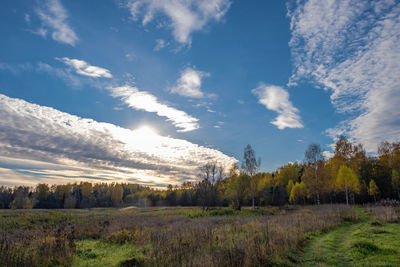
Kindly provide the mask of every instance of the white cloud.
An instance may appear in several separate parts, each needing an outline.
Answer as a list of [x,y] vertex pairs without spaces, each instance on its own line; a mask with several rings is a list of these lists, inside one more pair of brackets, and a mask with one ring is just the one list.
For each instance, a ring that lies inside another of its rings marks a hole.
[[[196,180],[198,168],[211,160],[216,160],[228,168],[236,160],[216,150],[199,146],[184,140],[161,136],[148,128],[133,130],[122,128],[108,123],[104,123],[71,115],[51,108],[32,104],[22,100],[8,97],[0,94],[0,167],[0,183],[15,184],[32,184],[40,182],[53,183],[61,183],[85,180],[98,181],[113,181],[136,182],[149,185],[158,186],[181,183],[186,180]],[[4,166],[16,166],[11,169]]]
[[47,32],[43,27],[45,27],[52,30],[52,38],[59,42],[68,44],[72,46],[79,40],[76,34],[73,29],[69,26],[67,22],[68,16],[67,12],[59,0],[47,0],[44,5],[40,8],[36,10],[36,12],[44,25],[38,31],[41,35],[45,36]]
[[172,28],[174,37],[177,41],[183,44],[191,44],[191,34],[196,31],[202,30],[210,21],[219,21],[227,12],[231,4],[230,0],[165,0],[161,1],[157,0],[130,0],[127,6],[130,10],[133,19],[137,21],[142,14],[142,24],[146,25],[153,20],[158,13],[168,18],[168,25]]
[[177,81],[175,86],[170,89],[170,92],[173,93],[183,96],[187,97],[196,98],[200,98],[204,97],[204,93],[201,91],[202,79],[203,77],[207,77],[211,75],[210,74],[205,72],[195,70],[195,69],[188,67],[181,72],[181,76],[180,77]]
[[101,77],[108,78],[112,78],[110,71],[104,68],[99,67],[90,65],[86,62],[82,60],[75,59],[71,59],[67,57],[62,57],[64,58],[56,58],[61,61],[67,65],[73,68],[78,74],[95,78],[99,78]]
[[272,110],[278,113],[278,116],[271,123],[277,126],[281,130],[288,128],[303,128],[300,117],[298,114],[298,109],[294,107],[289,99],[289,94],[286,90],[279,86],[267,85],[261,82],[258,87],[252,90],[252,93],[256,95],[259,99],[259,103],[264,105],[267,109]]
[[322,154],[325,158],[329,159],[333,157],[334,155],[334,153],[330,151],[323,151]]
[[131,107],[137,110],[143,110],[149,112],[154,112],[159,116],[166,117],[168,122],[169,120],[175,127],[179,128],[178,132],[186,132],[198,129],[199,128],[198,119],[192,117],[183,111],[175,109],[165,104],[159,102],[157,98],[153,95],[145,91],[139,91],[139,89],[135,87],[127,86],[120,87],[110,87],[111,95],[116,98],[120,98],[127,104]]
[[328,134],[334,137],[341,132],[348,135],[352,141],[363,143],[368,153],[376,150],[377,146],[382,140],[395,141],[400,135],[400,110],[398,106],[400,99],[400,3],[396,1],[351,1],[347,0],[329,1],[311,0],[290,9],[292,37],[290,43],[295,64],[295,68],[289,84],[294,84],[302,78],[309,78],[332,92],[331,101],[337,111],[348,114],[349,118],[333,129],[328,129]]
[[166,45],[165,41],[162,39],[157,39],[156,42],[156,44],[154,48],[153,49],[154,51],[158,51],[165,47]]

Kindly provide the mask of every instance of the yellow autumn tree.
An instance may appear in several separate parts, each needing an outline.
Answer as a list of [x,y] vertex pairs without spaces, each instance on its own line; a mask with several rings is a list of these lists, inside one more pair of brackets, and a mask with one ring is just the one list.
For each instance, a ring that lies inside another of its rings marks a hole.
[[376,204],[376,197],[380,192],[378,187],[373,179],[372,178],[369,184],[368,193],[369,195],[374,197],[374,200]]
[[360,191],[360,184],[359,180],[357,176],[352,169],[342,165],[339,169],[339,171],[336,180],[336,186],[338,190],[343,191],[345,192],[346,198],[346,203],[348,206],[349,202],[349,194],[351,191],[357,193],[361,192]]
[[292,187],[289,199],[290,202],[295,203],[300,199],[303,199],[303,203],[305,204],[305,200],[308,195],[308,191],[306,186],[304,182],[298,183],[297,181],[293,187]]
[[294,186],[294,184],[292,180],[289,180],[287,187],[286,185],[286,190],[289,195],[289,197]]
[[279,173],[276,179],[279,185],[286,187],[291,179],[293,181],[298,181],[302,168],[302,166],[296,163],[288,163],[288,164],[279,168]]

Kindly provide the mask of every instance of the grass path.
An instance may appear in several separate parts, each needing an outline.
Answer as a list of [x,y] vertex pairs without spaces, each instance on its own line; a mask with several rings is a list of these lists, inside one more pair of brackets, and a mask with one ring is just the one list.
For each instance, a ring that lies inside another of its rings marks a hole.
[[400,223],[395,223],[381,224],[372,221],[368,214],[361,209],[356,209],[360,217],[360,221],[356,223],[346,223],[327,233],[312,238],[306,247],[301,261],[303,266],[400,266]]

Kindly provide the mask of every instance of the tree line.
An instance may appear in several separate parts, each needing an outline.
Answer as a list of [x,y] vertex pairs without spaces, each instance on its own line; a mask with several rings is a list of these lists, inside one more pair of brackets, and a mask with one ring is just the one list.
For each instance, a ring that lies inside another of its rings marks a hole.
[[303,162],[289,163],[279,168],[274,172],[259,172],[261,160],[256,158],[255,153],[250,145],[245,146],[243,160],[241,166],[233,164],[229,170],[225,170],[218,162],[209,162],[200,168],[198,182],[185,182],[179,186],[169,185],[166,189],[160,190],[137,184],[125,183],[96,183],[84,182],[61,185],[38,184],[35,188],[25,186],[11,187],[0,187],[0,208],[26,209],[33,208],[84,208],[135,205],[144,207],[153,206],[200,206],[205,210],[215,206],[228,206],[240,210],[242,206],[255,206],[294,204],[346,203],[351,204],[373,202],[378,201],[382,198],[400,199],[400,142],[383,142],[378,146],[378,156],[368,156],[361,144],[352,145],[347,138],[341,136],[336,143],[333,157],[325,159],[319,144],[312,144],[307,148]]

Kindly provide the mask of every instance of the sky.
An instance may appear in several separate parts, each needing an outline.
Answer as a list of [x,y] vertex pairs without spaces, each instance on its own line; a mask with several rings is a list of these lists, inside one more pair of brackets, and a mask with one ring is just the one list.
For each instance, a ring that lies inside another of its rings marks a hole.
[[38,183],[54,184],[85,181],[100,182],[129,182],[158,187],[198,180],[199,168],[208,162],[216,161],[227,169],[234,163],[242,160],[244,147],[249,143],[261,159],[261,171],[274,171],[283,164],[304,160],[304,152],[311,143],[320,144],[325,156],[331,156],[334,142],[342,133],[354,143],[362,143],[367,152],[373,154],[381,141],[400,141],[400,1],[326,0],[291,1],[273,0],[266,1],[202,0],[121,0],[93,1],[41,0],[35,1],[4,0],[0,4],[0,185],[34,185]]

